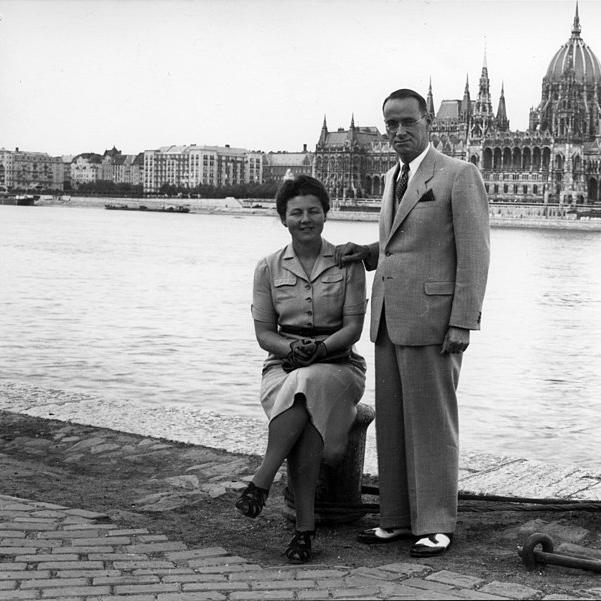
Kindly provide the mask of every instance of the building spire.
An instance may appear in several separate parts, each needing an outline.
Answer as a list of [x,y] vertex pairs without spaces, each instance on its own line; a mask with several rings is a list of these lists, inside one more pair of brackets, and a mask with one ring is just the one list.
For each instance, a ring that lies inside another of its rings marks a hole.
[[433,99],[432,86],[431,75],[429,81],[429,86],[426,103],[426,107],[427,113],[431,115],[433,119],[435,115],[434,103]]
[[350,127],[353,128],[355,127],[354,118],[354,113],[352,113],[351,123]]
[[324,113],[324,117],[322,126],[320,136],[318,143],[318,145],[320,144],[324,144],[328,135],[327,124],[326,120],[326,116]]
[[471,101],[469,89],[469,77],[466,73],[466,81],[464,91],[463,99],[461,103],[461,113],[465,121],[468,121],[471,110]]
[[575,15],[573,23],[572,32],[573,37],[579,37],[581,30],[581,28],[579,18],[578,5],[578,1],[576,0],[576,4]]
[[504,94],[504,82],[502,82],[501,92],[498,107],[496,118],[496,123],[499,130],[503,131],[507,131],[509,128],[509,121],[507,117],[506,104]]

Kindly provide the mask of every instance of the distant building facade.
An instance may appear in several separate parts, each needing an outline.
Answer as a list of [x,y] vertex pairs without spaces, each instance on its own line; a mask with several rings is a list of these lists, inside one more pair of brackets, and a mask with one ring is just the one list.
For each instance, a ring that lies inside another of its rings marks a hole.
[[61,157],[52,157],[46,153],[22,151],[17,148],[13,151],[0,149],[0,190],[28,191],[45,190],[53,190],[58,191],[63,190],[64,182],[64,172]]
[[95,183],[100,179],[99,175],[101,171],[102,156],[96,153],[90,152],[80,154],[75,156],[72,161],[70,167],[71,183],[71,187],[75,190],[83,184],[91,183]]
[[341,128],[333,132],[329,131],[325,116],[322,126],[320,137],[316,146],[314,162],[314,173],[316,178],[323,182],[333,200],[343,201],[349,199],[380,196],[383,190],[385,174],[397,159],[394,150],[389,144],[385,135],[381,134],[376,127],[356,127],[353,116],[348,130]]
[[144,193],[158,193],[163,185],[193,189],[202,185],[208,185],[218,187],[248,183],[262,183],[263,173],[263,153],[227,146],[207,146],[189,145],[187,146],[168,146],[153,150],[145,150],[144,155],[143,173],[144,172]]
[[[601,202],[601,65],[593,52],[582,40],[579,15],[577,7],[570,39],[555,53],[543,78],[540,105],[530,110],[529,125],[527,131],[511,131],[503,86],[495,113],[491,99],[489,75],[485,57],[475,99],[471,98],[469,82],[466,81],[462,99],[444,99],[435,113],[431,84],[427,96],[428,112],[434,116],[431,137],[432,145],[446,154],[474,163],[481,170],[490,201],[571,205]],[[384,173],[397,161],[396,154],[376,127],[356,127],[352,118],[350,128],[329,132],[325,118],[315,152],[315,175],[323,181],[334,199],[378,197],[382,193]]]
[[307,150],[307,145],[304,143],[302,152],[287,152],[283,151],[273,152],[269,152],[264,155],[263,172],[263,183],[279,183],[288,175],[296,176],[302,174],[313,175],[314,161],[314,153]]
[[129,184],[133,186],[143,185],[144,153],[139,153],[136,155],[124,155],[114,147],[110,150],[105,151],[99,169],[98,180],[109,181],[118,184]]

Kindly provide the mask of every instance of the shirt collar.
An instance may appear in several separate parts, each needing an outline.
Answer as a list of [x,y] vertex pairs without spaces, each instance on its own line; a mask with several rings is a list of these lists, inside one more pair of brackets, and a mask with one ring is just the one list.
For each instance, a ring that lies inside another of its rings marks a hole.
[[[411,179],[418,169],[421,163],[430,149],[430,144],[429,142],[425,149],[416,157],[409,163],[409,179]],[[403,163],[401,159],[399,159],[400,168],[398,177],[399,177],[402,169]]]
[[310,276],[308,277],[295,254],[292,243],[288,244],[284,252],[283,259],[283,267],[302,279],[308,281],[313,281],[325,271],[337,265],[334,259],[335,246],[323,238],[319,255],[316,261]]
[[[326,257],[333,257],[335,248],[333,244],[326,240],[327,239],[322,238],[322,241],[319,255]],[[296,257],[292,243],[289,243],[286,248],[284,254],[284,259],[292,259]]]

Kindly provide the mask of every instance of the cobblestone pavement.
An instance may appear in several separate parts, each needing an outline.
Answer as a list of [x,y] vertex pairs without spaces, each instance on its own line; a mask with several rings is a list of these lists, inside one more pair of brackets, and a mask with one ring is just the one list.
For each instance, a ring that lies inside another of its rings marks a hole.
[[[434,568],[411,560],[368,567],[320,565],[262,567],[221,547],[191,548],[183,542],[143,528],[122,529],[107,514],[0,494],[0,600],[95,601],[118,599],[133,601],[180,601],[270,599],[580,599],[601,598],[601,587],[575,591],[572,596],[550,595],[521,584],[496,581]],[[0,417],[10,433],[0,437],[0,461],[16,449],[29,455],[47,457],[49,466],[56,462],[103,466],[107,469],[131,470],[142,477],[140,488],[136,483],[133,500],[137,511],[158,512],[186,506],[239,489],[252,471],[250,457],[242,458],[200,447],[194,447],[93,427],[49,421],[33,426],[30,418],[0,411]],[[162,456],[175,445],[182,447],[176,472],[166,470]],[[149,457],[157,457],[149,465]]]
[[[394,563],[371,568],[353,568],[312,565],[301,567],[288,566],[263,568],[219,547],[189,549],[184,543],[140,529],[121,529],[104,514],[0,495],[0,600],[122,601],[177,601],[279,599],[559,599],[579,598],[555,595],[543,596],[540,591],[521,585],[504,582],[487,582],[478,578],[449,571],[437,571],[418,563]],[[598,589],[586,591],[586,598],[592,598]]]

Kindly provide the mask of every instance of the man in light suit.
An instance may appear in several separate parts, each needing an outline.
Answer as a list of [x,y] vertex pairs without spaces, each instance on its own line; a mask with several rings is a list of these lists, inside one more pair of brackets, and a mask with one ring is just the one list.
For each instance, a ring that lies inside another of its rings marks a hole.
[[410,550],[412,556],[432,556],[445,552],[451,545],[456,524],[458,481],[458,424],[456,391],[463,352],[468,347],[470,330],[479,330],[489,262],[489,230],[487,197],[480,174],[474,165],[439,153],[429,143],[431,119],[424,98],[413,90],[401,89],[390,94],[382,105],[388,137],[401,161],[387,173],[379,224],[379,242],[365,246],[349,243],[336,247],[339,264],[362,259],[368,270],[377,269],[373,281],[370,337],[375,346],[376,390],[376,431],[378,458],[381,526],[360,532],[358,540],[367,543],[386,543],[405,538],[415,538]]

